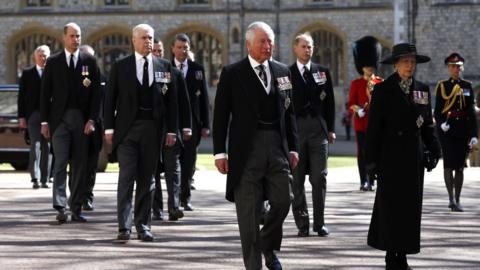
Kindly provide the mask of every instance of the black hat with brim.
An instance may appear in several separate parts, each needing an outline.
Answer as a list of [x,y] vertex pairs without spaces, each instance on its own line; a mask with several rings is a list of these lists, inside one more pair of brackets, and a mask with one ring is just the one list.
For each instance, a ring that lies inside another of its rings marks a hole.
[[416,47],[414,44],[406,43],[401,43],[393,46],[392,54],[380,62],[383,64],[394,64],[398,59],[402,57],[413,56],[416,58],[417,63],[425,63],[431,61],[430,57],[418,54],[417,55]]

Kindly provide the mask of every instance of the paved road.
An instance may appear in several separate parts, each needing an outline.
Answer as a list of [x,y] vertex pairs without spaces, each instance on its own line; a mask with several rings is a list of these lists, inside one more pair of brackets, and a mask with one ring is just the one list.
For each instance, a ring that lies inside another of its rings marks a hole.
[[[114,244],[117,228],[115,217],[117,172],[99,174],[95,192],[96,198],[95,211],[87,214],[89,222],[85,224],[71,223],[60,225],[54,222],[55,213],[51,207],[51,189],[32,190],[26,173],[0,172],[0,227],[2,234],[0,241],[0,269],[186,269],[190,270],[199,269],[243,269],[239,239],[234,206],[224,200],[225,178],[218,173],[211,171],[199,171],[195,177],[197,189],[193,194],[194,212],[190,212],[179,222],[154,222],[152,230],[158,239],[153,243],[144,243],[134,239],[127,244]],[[329,171],[326,217],[327,224],[331,231],[331,236],[327,238],[312,237],[299,239],[291,213],[287,218],[284,228],[283,248],[279,255],[285,269],[353,269],[357,270],[384,269],[383,253],[370,248],[366,245],[366,238],[374,196],[374,192],[364,193],[358,191],[357,169],[353,168],[333,169]],[[446,192],[443,185],[441,168],[426,177],[422,239],[422,254],[411,256],[409,262],[416,269],[480,269],[480,168],[466,170],[465,188],[463,197],[464,213],[450,213],[447,208]]]

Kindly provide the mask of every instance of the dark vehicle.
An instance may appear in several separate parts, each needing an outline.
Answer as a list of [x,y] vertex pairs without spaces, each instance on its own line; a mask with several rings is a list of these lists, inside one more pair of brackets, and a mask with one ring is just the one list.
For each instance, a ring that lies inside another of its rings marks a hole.
[[0,163],[9,163],[17,170],[25,170],[28,168],[29,156],[29,146],[26,144],[23,131],[18,127],[17,107],[18,85],[0,85]]
[[[29,159],[29,145],[26,144],[24,135],[24,131],[19,128],[18,123],[17,109],[18,85],[0,85],[0,163],[9,163],[17,170],[24,170],[28,169]],[[104,172],[108,164],[108,156],[106,147],[106,143],[100,152],[97,167],[97,171]]]

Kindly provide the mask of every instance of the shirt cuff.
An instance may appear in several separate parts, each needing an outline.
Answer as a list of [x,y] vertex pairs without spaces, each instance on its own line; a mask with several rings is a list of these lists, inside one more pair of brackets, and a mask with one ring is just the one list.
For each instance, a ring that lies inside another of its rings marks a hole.
[[220,154],[215,154],[214,156],[215,160],[220,159],[228,159],[228,155],[225,153],[218,153]]
[[41,122],[41,125],[48,125],[48,122]]
[[192,129],[190,128],[184,128],[181,130],[185,133],[186,132],[191,135],[192,133]]
[[114,133],[114,129],[106,129],[104,133],[107,134],[113,134]]
[[167,135],[177,136],[176,135],[178,134],[174,133],[167,133]]
[[298,156],[298,152],[294,151],[291,151],[288,153],[293,154],[294,154]]

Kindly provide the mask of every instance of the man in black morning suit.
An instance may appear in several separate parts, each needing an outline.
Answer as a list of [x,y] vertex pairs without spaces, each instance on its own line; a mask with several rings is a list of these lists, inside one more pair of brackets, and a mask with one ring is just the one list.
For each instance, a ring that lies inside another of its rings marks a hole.
[[303,237],[309,236],[309,218],[304,185],[306,174],[309,174],[309,180],[312,186],[313,216],[313,231],[320,236],[327,236],[329,233],[324,221],[324,210],[325,204],[328,149],[328,143],[333,143],[335,139],[334,127],[335,113],[335,106],[332,82],[329,70],[311,61],[313,53],[313,38],[307,34],[302,34],[295,37],[294,50],[297,60],[290,68],[292,74],[293,92],[293,100],[297,123],[300,147],[299,156],[300,160],[298,166],[294,171],[293,191],[294,197],[292,204],[292,210],[298,230],[298,236]]
[[40,102],[41,80],[46,61],[50,54],[50,48],[46,45],[41,45],[35,49],[34,53],[35,65],[24,70],[23,71],[19,81],[18,106],[19,128],[28,130],[30,142],[29,165],[31,180],[35,189],[40,187],[38,182],[41,181],[41,188],[48,188],[47,180],[50,178],[50,173],[52,157],[50,150],[50,144],[46,139],[41,136],[40,129]]
[[[273,30],[264,22],[254,22],[248,28],[246,33],[248,57],[224,68],[221,74],[216,94],[213,127],[213,138],[215,158],[215,164],[220,173],[227,174],[227,185],[226,196],[227,200],[235,202],[245,267],[256,270],[262,268],[262,252],[265,257],[265,263],[268,269],[283,269],[274,252],[281,247],[283,222],[289,211],[291,194],[290,183],[292,179],[291,170],[298,163],[296,126],[291,99],[291,91],[290,73],[286,65],[271,60],[274,38]],[[264,219],[264,226],[259,231],[259,223],[261,215],[261,207],[264,200],[269,200],[270,208]],[[226,144],[228,136],[228,157]]]
[[[159,160],[155,174],[155,193],[152,208],[153,213],[152,218],[155,220],[164,220],[163,207],[163,200],[160,176],[161,171],[164,170],[165,174],[165,181],[167,186],[168,200],[167,204],[169,215],[168,217],[169,221],[176,221],[184,216],[183,212],[179,208],[180,188],[181,184],[180,173],[181,175],[180,156],[182,151],[183,143],[191,138],[191,113],[189,99],[185,81],[182,72],[173,66],[172,71],[172,77],[177,87],[177,92],[179,111],[178,110],[179,127],[176,143],[172,146],[163,147],[162,160]],[[163,44],[160,40],[156,40],[154,44],[152,54],[163,59]]]
[[[188,53],[190,50],[190,40],[187,35],[182,33],[175,36],[174,42],[172,46],[172,52],[174,56],[172,63],[183,73],[188,91],[191,109],[192,117],[191,139],[183,141],[183,150],[180,156],[181,170],[181,191],[180,198],[181,204],[187,212],[193,210],[190,202],[192,178],[194,174],[197,155],[197,150],[201,137],[208,137],[210,132],[209,127],[209,104],[206,79],[203,66],[188,59]],[[182,107],[180,110],[184,110]]]
[[75,23],[69,23],[65,25],[63,38],[65,49],[49,58],[46,65],[42,79],[41,101],[40,105],[41,119],[41,133],[46,138],[52,138],[52,145],[55,158],[53,194],[53,206],[58,211],[57,219],[61,224],[67,220],[67,216],[65,212],[66,204],[66,188],[67,164],[70,160],[70,168],[72,175],[70,187],[70,196],[69,203],[73,221],[83,222],[87,220],[81,215],[81,208],[85,193],[85,185],[86,161],[88,146],[88,138],[94,130],[95,121],[98,117],[100,77],[99,70],[96,59],[92,56],[79,52],[81,37],[81,28]]
[[166,125],[165,145],[170,146],[175,144],[178,126],[177,111],[177,91],[171,74],[172,66],[168,61],[152,56],[152,51],[154,31],[152,27],[146,24],[139,24],[133,28],[132,40],[135,51],[132,55],[126,57],[116,62],[112,68],[108,83],[104,110],[105,136],[106,142],[113,145],[113,151],[116,151],[120,167],[117,196],[117,210],[119,229],[117,239],[123,241],[129,241],[132,223],[132,201],[134,180],[137,184],[135,197],[134,222],[139,239],[143,241],[154,241],[154,237],[150,230],[152,199],[154,188],[154,173],[161,151],[162,137],[162,125]]

